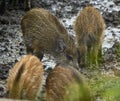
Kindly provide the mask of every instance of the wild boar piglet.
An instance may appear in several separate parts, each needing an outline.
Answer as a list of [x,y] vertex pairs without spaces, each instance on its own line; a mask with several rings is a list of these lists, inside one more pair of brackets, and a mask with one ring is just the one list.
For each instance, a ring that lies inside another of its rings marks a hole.
[[27,55],[27,56],[21,58],[21,60],[15,64],[15,66],[10,70],[9,75],[7,82],[7,86],[8,98],[16,99],[20,99],[35,100],[37,96],[37,92],[38,93],[41,91],[43,83],[44,75],[43,77],[44,72],[42,63],[39,60],[36,56],[31,55]]
[[80,66],[85,66],[89,65],[90,66],[92,64],[98,65],[99,61],[100,59],[101,61],[102,56],[101,49],[103,38],[104,33],[103,35],[103,33],[105,29],[105,23],[103,18],[99,11],[96,8],[89,6],[87,7],[86,7],[81,11],[80,12],[76,18],[74,24],[74,29],[76,36],[78,44],[79,56],[79,57],[78,61]]
[[56,17],[48,11],[44,9],[40,8],[34,8],[26,13],[23,17],[21,22],[21,26],[23,34],[23,36],[27,50],[27,53],[31,53],[36,55],[40,60],[42,59],[44,54],[48,54],[54,57],[58,64],[59,63],[64,63],[74,65],[74,67],[76,67],[78,66],[77,59],[78,58],[76,45],[71,37],[68,33],[66,29],[63,25],[58,19],[57,17]]
[[84,81],[83,77],[84,76],[80,74],[75,68],[67,66],[61,65],[56,66],[50,73],[49,73],[47,78],[46,81],[46,97],[45,97],[47,101],[93,101],[92,94],[91,94],[89,89],[88,88],[88,87]]

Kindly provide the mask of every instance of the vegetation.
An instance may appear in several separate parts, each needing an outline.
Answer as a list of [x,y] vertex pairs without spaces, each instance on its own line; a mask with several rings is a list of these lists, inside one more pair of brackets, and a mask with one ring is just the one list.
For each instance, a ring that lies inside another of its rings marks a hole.
[[94,95],[96,99],[101,99],[103,101],[120,101],[120,77],[115,76],[113,72],[111,70],[112,74],[103,74],[103,71],[94,70],[94,71],[90,73],[90,77],[91,76],[88,81],[89,83],[89,87],[90,85],[91,92],[93,92],[93,96]]

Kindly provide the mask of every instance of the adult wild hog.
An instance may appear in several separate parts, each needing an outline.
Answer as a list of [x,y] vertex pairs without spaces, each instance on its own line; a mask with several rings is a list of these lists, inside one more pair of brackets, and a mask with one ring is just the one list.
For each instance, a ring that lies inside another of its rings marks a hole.
[[77,67],[77,50],[75,45],[72,39],[68,34],[67,30],[65,28],[59,21],[56,17],[46,10],[41,8],[40,9],[36,8],[27,12],[22,19],[21,24],[21,26],[27,50],[27,53],[32,53],[34,54],[41,59],[42,59],[43,55],[45,54],[49,54],[55,58],[58,63],[60,62],[67,63],[68,63]]
[[56,66],[50,73],[49,73],[47,78],[46,81],[46,101],[92,101],[93,99],[91,95],[92,95],[88,89],[84,81],[83,82],[83,78],[81,74],[72,67],[61,65]]
[[[80,66],[82,65],[86,65],[86,64],[88,65],[93,64],[98,65],[98,60],[101,58],[101,49],[103,36],[103,32],[105,28],[105,24],[104,20],[102,16],[97,9],[93,8],[95,7],[87,6],[89,7],[85,7],[79,14],[76,19],[74,23],[74,30],[76,34],[80,55],[79,61],[78,59]],[[99,57],[100,55],[100,58]]]
[[7,86],[8,98],[17,99],[23,99],[32,100],[36,99],[37,93],[39,93],[41,90],[42,89],[43,77],[44,72],[42,63],[40,62],[38,58],[32,55],[28,55],[24,57],[20,60],[20,61],[16,63],[14,67],[10,70],[9,75],[7,82]]

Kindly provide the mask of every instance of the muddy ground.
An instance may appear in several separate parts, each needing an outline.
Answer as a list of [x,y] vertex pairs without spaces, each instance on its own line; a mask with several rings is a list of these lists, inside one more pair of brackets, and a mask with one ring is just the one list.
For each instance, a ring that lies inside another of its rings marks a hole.
[[[112,37],[110,38],[111,40],[108,39],[104,40],[109,42],[107,43],[111,43],[109,41],[112,41],[112,46],[111,44],[108,48],[106,44],[103,48],[103,51],[106,50],[104,54],[103,52],[104,58],[104,62],[101,66],[101,68],[103,68],[106,70],[111,68],[112,67],[120,67],[120,56],[116,55],[116,50],[119,45],[118,41],[120,41],[120,37],[119,36],[120,32],[119,28],[120,30],[120,2],[116,0],[113,0],[116,2],[114,2],[111,0],[103,0],[102,2],[99,0],[54,0],[34,0],[33,5],[33,7],[41,7],[47,9],[56,16],[60,19],[60,20],[65,26],[68,29],[69,33],[74,35],[74,32],[72,26],[74,19],[77,15],[78,12],[84,7],[88,5],[92,5],[98,9],[104,17],[106,22],[107,27],[105,28],[110,31],[105,33],[105,38],[107,37],[107,33],[112,33]],[[6,92],[6,86],[5,88],[6,80],[7,76],[8,78],[8,72],[11,67],[24,55],[26,55],[26,48],[23,41],[21,30],[20,22],[22,17],[25,13],[27,11],[25,11],[18,9],[12,9],[10,10],[6,10],[4,14],[0,16],[0,97],[3,97]],[[113,30],[113,28],[117,28],[117,32]],[[117,36],[117,41],[113,38]],[[48,68],[51,68],[51,65],[48,65]],[[118,44],[114,44],[114,42],[116,43]],[[49,63],[52,64],[52,62]]]

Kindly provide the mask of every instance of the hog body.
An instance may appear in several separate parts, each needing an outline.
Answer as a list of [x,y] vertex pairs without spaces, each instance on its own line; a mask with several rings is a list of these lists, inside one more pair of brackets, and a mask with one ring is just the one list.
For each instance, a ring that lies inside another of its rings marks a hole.
[[99,61],[101,58],[102,52],[101,54],[101,49],[103,37],[104,34],[103,33],[105,29],[105,23],[103,18],[99,11],[93,7],[89,6],[87,7],[85,7],[78,15],[75,20],[74,25],[74,31],[75,31],[78,44],[78,49],[80,53],[79,60],[78,59],[80,66],[85,66],[93,64],[98,65]]
[[31,53],[34,54],[41,59],[42,59],[44,54],[49,54],[54,57],[57,62],[70,63],[71,65],[73,64],[77,66],[77,50],[73,40],[69,35],[66,29],[60,22],[57,18],[48,11],[44,9],[40,8],[36,8],[27,12],[22,19],[21,24],[21,26],[27,50],[27,53]]
[[46,101],[92,101],[93,99],[90,92],[89,91],[89,90],[86,85],[83,79],[82,75],[80,75],[80,73],[73,68],[74,67],[64,66],[59,65],[55,67],[48,75],[46,82]]
[[30,55],[26,55],[28,56],[23,57],[20,61],[16,63],[14,67],[10,70],[9,75],[7,82],[7,86],[8,98],[17,99],[18,99],[35,100],[37,95],[41,90],[42,89],[43,77],[44,72],[42,63],[39,60],[36,56]]

